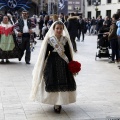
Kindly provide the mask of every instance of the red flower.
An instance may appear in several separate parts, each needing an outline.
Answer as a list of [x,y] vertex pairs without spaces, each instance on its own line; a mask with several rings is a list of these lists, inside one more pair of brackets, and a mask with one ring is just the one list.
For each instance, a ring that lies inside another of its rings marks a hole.
[[68,65],[69,70],[74,74],[78,73],[81,69],[81,63],[80,63],[76,61],[70,61]]

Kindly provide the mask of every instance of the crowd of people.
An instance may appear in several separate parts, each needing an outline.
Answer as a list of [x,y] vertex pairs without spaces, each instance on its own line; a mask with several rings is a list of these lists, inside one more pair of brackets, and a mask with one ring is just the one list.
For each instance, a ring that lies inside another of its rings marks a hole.
[[[104,31],[105,32],[106,30],[106,35],[109,30],[110,30],[111,33],[112,29],[111,31],[110,29],[114,22],[117,28],[116,34],[118,43],[116,43],[118,47],[116,47],[115,46],[113,42],[111,45],[112,51],[112,56],[115,56],[116,54],[116,60],[119,61],[118,55],[119,57],[119,52],[117,53],[114,51],[119,51],[119,40],[120,39],[119,34],[119,19],[117,18],[114,19],[107,16],[103,19],[102,16],[98,16],[96,20],[94,17],[90,19],[90,18],[87,19],[82,17],[82,15],[76,16],[76,14],[72,13],[68,15],[65,15],[62,13],[58,15],[55,14],[51,16],[47,15],[40,15],[38,18],[35,14],[31,17],[29,17],[28,11],[23,11],[20,17],[16,11],[14,14],[9,13],[9,12],[4,15],[4,16],[0,14],[0,20],[1,26],[8,27],[8,23],[9,23],[9,28],[11,23],[11,26],[13,26],[13,31],[9,34],[11,35],[5,36],[8,40],[9,38],[7,37],[13,35],[12,36],[13,42],[11,40],[11,45],[15,44],[15,47],[12,49],[4,48],[4,52],[3,50],[3,46],[6,45],[7,48],[7,46],[8,43],[4,44],[5,41],[3,40],[6,39],[2,36],[4,36],[2,33],[1,40],[2,38],[0,45],[0,54],[5,57],[3,57],[1,63],[4,63],[4,60],[5,58],[8,63],[9,61],[8,59],[12,56],[12,58],[17,57],[20,61],[26,48],[26,55],[25,60],[28,65],[30,63],[30,59],[31,49],[32,51],[34,47],[34,44],[38,43],[33,39],[37,36],[40,37],[37,39],[39,40],[43,40],[50,27],[54,22],[59,20],[63,22],[65,25],[69,33],[70,37],[73,47],[74,52],[77,52],[77,48],[76,41],[80,42],[78,41],[84,42],[85,34],[88,33],[88,35],[96,35]],[[14,54],[12,53],[15,53],[10,51],[18,51],[18,57],[16,54],[16,56],[8,55],[8,53]],[[37,35],[35,29],[36,25],[38,25],[39,29],[39,34]],[[112,57],[112,61],[110,61],[110,63],[114,63],[115,61],[113,57]],[[6,24],[5,18],[6,19],[8,19]],[[28,40],[24,40],[27,39],[29,38],[29,43]],[[119,17],[119,12],[117,14]],[[115,50],[115,48],[117,48],[118,50]],[[3,55],[4,53],[6,56],[6,57]],[[111,39],[109,36],[108,39]],[[109,40],[110,42],[111,43],[111,40]],[[27,21],[27,22],[25,21],[26,19]],[[4,41],[3,44],[2,41]],[[118,21],[117,23],[115,22]],[[32,49],[31,48],[32,45]]]
[[[4,16],[0,16],[0,55],[1,63],[7,63],[11,62],[8,60],[12,58],[17,58],[21,60],[26,50],[25,56],[25,60],[26,64],[30,64],[31,55],[30,42],[35,43],[34,37],[39,36],[38,40],[43,40],[37,61],[33,71],[33,77],[32,88],[30,96],[31,100],[36,100],[46,104],[54,105],[54,110],[56,113],[60,113],[63,105],[73,103],[76,101],[76,83],[73,76],[78,73],[73,73],[69,70],[68,65],[73,59],[73,51],[77,53],[77,46],[76,41],[80,42],[84,42],[85,35],[88,30],[89,35],[94,34],[104,33],[106,34],[111,47],[112,53],[110,63],[120,62],[120,19],[119,21],[120,16],[119,12],[113,15],[111,19],[107,16],[104,20],[100,15],[96,20],[94,17],[91,19],[85,19],[81,16],[77,16],[73,13],[67,16],[62,13],[59,15],[54,15],[50,16],[46,15],[40,15],[38,20],[35,15],[33,17],[29,17],[29,12],[23,9],[21,16],[17,17],[13,17],[10,13],[6,13]],[[35,30],[37,23],[39,28],[39,33],[37,36]],[[80,38],[82,33],[82,39]]]
[[28,11],[26,11],[24,10],[19,18],[16,15],[16,17],[10,13],[9,12],[4,15],[1,15],[0,22],[0,54],[1,63],[4,64],[6,58],[6,63],[7,63],[11,62],[8,60],[12,58],[18,58],[20,62],[24,54],[25,49],[26,51],[25,56],[25,60],[26,64],[30,64],[31,53],[30,44],[32,40],[34,42],[35,29],[36,25],[35,21],[33,21],[31,17],[30,19],[29,16]]

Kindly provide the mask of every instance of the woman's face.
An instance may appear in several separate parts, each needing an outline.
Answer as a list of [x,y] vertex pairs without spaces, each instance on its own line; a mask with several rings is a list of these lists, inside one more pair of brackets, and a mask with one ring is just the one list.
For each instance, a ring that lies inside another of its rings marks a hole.
[[114,17],[112,17],[112,21],[115,21]]
[[3,23],[6,24],[8,23],[8,18],[9,17],[5,16],[3,18]]
[[55,34],[57,37],[61,36],[64,28],[63,25],[61,25],[57,24],[54,29],[55,33]]

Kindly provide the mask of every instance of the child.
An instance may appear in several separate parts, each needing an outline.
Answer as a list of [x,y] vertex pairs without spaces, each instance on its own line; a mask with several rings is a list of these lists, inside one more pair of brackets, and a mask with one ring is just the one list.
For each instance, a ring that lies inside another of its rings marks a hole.
[[67,30],[64,24],[60,21],[57,21],[53,23],[45,37],[43,42],[41,48],[38,59],[33,72],[33,82],[32,87],[31,96],[30,96],[32,100],[36,100],[46,104],[49,104],[54,105],[54,110],[56,113],[60,113],[62,107],[60,106],[65,104],[74,103],[76,100],[76,84],[72,73],[69,71],[68,66],[69,61],[73,60],[73,50],[69,35]]

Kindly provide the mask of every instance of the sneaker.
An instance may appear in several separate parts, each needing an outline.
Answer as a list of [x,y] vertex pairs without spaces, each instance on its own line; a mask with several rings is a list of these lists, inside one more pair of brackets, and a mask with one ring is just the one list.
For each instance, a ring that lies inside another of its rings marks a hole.
[[115,63],[115,61],[111,61],[113,60],[109,61],[109,63]]

